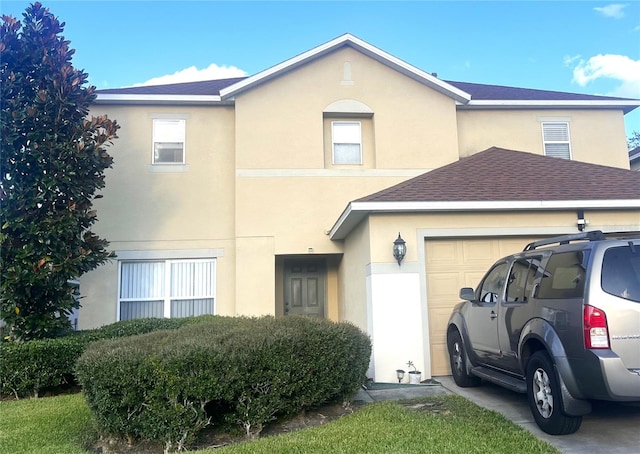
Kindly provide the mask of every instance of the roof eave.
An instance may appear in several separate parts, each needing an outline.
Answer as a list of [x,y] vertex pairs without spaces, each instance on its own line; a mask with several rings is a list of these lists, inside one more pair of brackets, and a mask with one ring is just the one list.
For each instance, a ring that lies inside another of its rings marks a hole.
[[592,199],[588,200],[551,200],[509,201],[442,201],[420,202],[350,202],[330,231],[329,235],[332,240],[341,240],[346,238],[356,225],[369,215],[375,213],[404,213],[449,212],[454,211],[458,212],[517,211],[534,211],[551,210],[590,209],[612,210],[619,209],[625,210],[632,209],[640,209],[640,199]]
[[619,109],[623,110],[625,114],[630,112],[640,106],[640,100],[472,100],[467,103],[462,103],[458,105],[459,110],[488,109],[530,109],[534,108],[567,109]]
[[219,95],[179,95],[157,94],[97,94],[94,104],[139,104],[162,105],[201,105],[224,104],[229,104],[229,101],[223,101]]
[[350,46],[381,63],[386,65],[417,81],[422,83],[452,98],[461,103],[466,103],[471,99],[471,95],[441,80],[436,77],[413,66],[350,34],[346,34],[294,57],[235,84],[220,90],[222,100],[232,98],[238,94],[309,62],[335,50],[342,46]]

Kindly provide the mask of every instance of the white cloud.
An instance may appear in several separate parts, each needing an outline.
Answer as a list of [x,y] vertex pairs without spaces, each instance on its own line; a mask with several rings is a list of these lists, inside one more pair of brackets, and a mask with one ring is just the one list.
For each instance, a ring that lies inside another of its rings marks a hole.
[[585,60],[579,60],[573,71],[573,81],[581,86],[585,86],[591,82],[601,79],[612,79],[620,84],[607,95],[614,96],[640,98],[640,60],[634,60],[626,56],[609,54],[605,55],[600,54]]
[[189,67],[171,74],[153,78],[141,83],[136,84],[133,86],[158,85],[200,81],[221,79],[246,76],[247,74],[245,71],[234,66],[219,66],[215,64],[211,64],[207,68],[199,69],[194,66]]
[[624,17],[625,13],[624,14],[624,10],[628,5],[626,4],[612,4],[602,7],[596,7],[593,9],[606,17],[610,17],[615,19],[619,19]]
[[582,57],[580,55],[572,56],[568,56],[568,55],[564,57],[564,62],[566,66],[572,66],[576,61],[580,61]]

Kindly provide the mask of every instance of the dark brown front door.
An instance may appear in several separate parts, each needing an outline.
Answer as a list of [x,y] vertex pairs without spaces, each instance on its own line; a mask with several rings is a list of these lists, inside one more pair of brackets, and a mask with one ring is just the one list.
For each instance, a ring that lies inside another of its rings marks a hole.
[[314,259],[312,260],[293,260],[285,261],[284,286],[284,311],[285,315],[299,315],[312,316],[324,318],[325,296],[326,266],[323,259]]

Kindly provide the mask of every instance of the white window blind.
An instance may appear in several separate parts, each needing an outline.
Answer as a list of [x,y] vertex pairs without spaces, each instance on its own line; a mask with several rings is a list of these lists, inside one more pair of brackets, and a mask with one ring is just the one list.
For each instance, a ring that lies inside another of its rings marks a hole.
[[569,124],[565,122],[546,122],[542,124],[543,140],[545,155],[553,157],[557,157],[567,159],[571,159],[571,155],[569,131]]
[[120,262],[119,320],[153,317],[185,317],[214,313],[215,293],[215,259],[201,259],[197,260],[165,260]]
[[344,165],[358,165],[362,164],[361,139],[361,126],[360,122],[332,122],[333,163],[333,164]]
[[175,119],[153,119],[153,164],[184,164],[185,160],[184,156],[185,144],[185,120]]

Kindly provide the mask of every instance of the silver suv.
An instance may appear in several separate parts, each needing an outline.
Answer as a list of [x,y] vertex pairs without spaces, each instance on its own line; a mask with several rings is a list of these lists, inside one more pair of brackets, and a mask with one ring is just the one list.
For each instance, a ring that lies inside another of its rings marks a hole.
[[597,231],[544,239],[528,244],[522,252],[501,259],[488,271],[476,289],[464,288],[460,290],[460,298],[466,300],[455,307],[448,323],[447,342],[453,378],[459,387],[475,386],[486,380],[527,395],[530,408],[537,424],[545,432],[556,435],[573,433],[579,429],[583,416],[591,411],[591,400],[640,402],[640,238],[615,238]]

